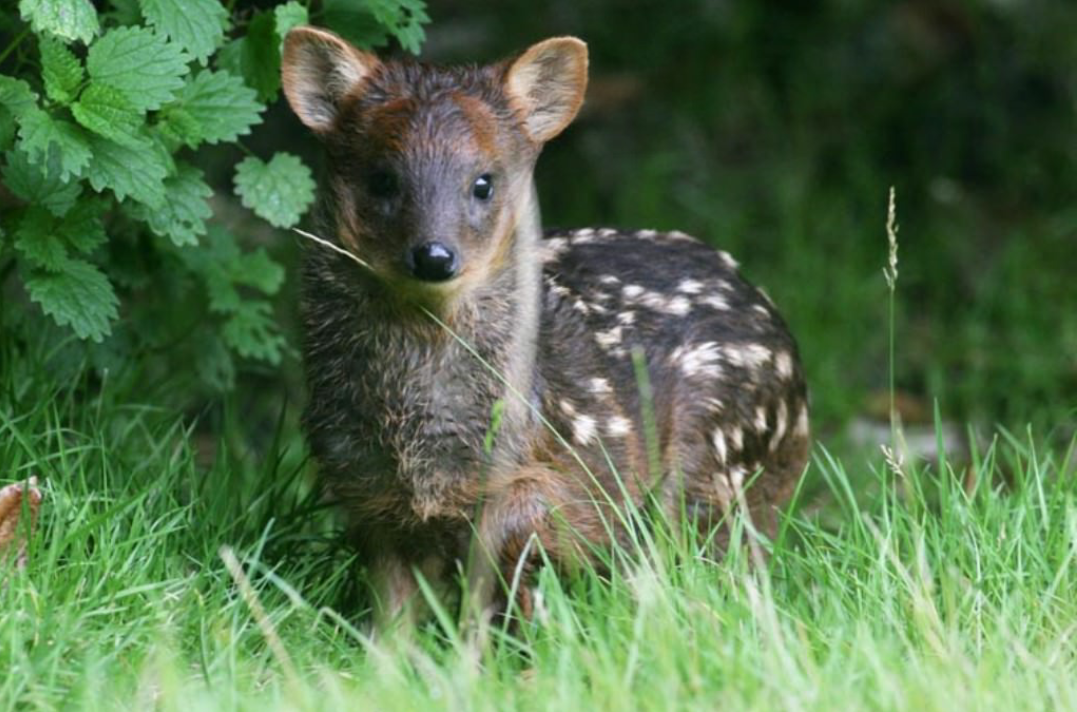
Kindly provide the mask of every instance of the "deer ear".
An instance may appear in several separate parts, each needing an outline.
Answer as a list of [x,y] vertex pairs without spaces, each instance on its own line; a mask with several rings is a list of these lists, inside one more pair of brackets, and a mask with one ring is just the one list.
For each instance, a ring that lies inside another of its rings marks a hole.
[[533,141],[543,143],[555,137],[574,119],[583,101],[587,83],[588,54],[586,44],[575,37],[558,37],[535,44],[510,63],[504,81],[505,89],[523,118],[524,127]]
[[303,25],[291,30],[285,37],[281,63],[282,87],[290,106],[304,124],[316,132],[323,133],[331,129],[336,118],[341,100],[362,80],[369,75],[381,64],[375,55],[357,49],[332,32]]

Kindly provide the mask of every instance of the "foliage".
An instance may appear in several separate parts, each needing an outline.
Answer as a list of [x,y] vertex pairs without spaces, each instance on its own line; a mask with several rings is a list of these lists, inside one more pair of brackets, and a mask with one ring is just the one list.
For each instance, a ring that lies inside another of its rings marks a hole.
[[[199,354],[193,361],[208,384],[226,388],[233,382],[236,356],[277,364],[287,347],[269,300],[282,286],[283,270],[264,248],[251,249],[219,219],[221,199],[206,171],[220,169],[220,155],[234,164],[234,190],[242,205],[278,229],[297,225],[314,200],[313,172],[296,156],[278,151],[263,160],[240,142],[260,124],[268,104],[278,99],[281,39],[291,27],[320,19],[360,20],[377,29],[360,38],[367,47],[395,38],[409,51],[418,51],[427,17],[419,0],[378,0],[361,13],[334,14],[337,4],[315,9],[295,0],[251,12],[212,0],[118,0],[101,12],[87,0],[23,0],[0,13],[0,26],[12,30],[0,52],[0,142],[3,220],[0,224],[0,287],[4,292],[6,325],[37,333],[42,331],[36,308],[83,341],[93,363],[163,352],[184,356],[184,344]],[[208,145],[229,151],[224,154],[199,150]],[[19,307],[7,311],[8,298]]]

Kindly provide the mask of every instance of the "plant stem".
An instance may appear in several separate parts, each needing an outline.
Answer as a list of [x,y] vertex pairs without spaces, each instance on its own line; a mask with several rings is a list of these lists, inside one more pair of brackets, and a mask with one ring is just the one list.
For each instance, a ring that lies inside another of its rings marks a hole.
[[0,54],[0,65],[15,50],[30,33],[30,28],[27,27],[12,40],[4,49]]

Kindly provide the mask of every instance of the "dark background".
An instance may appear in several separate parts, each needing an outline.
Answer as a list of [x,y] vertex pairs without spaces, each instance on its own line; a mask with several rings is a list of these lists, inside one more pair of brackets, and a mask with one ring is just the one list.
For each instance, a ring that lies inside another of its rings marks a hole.
[[[897,187],[900,252],[896,329],[896,381],[906,420],[931,420],[935,399],[945,420],[1017,427],[1030,422],[1068,436],[1077,404],[1077,131],[1077,2],[828,1],[812,3],[699,0],[656,2],[482,0],[478,2],[432,2],[424,61],[491,62],[551,35],[574,34],[590,47],[591,83],[585,107],[575,124],[546,148],[536,171],[546,226],[610,225],[684,230],[733,252],[748,276],[771,292],[800,341],[811,385],[817,431],[839,435],[852,420],[881,416],[888,385],[888,294],[882,271],[888,255],[885,228],[888,186]],[[318,166],[318,147],[281,102],[251,140],[251,146],[298,151]],[[277,244],[295,282],[295,244],[276,233]],[[294,319],[294,292],[280,300],[281,319]],[[296,400],[302,392],[293,361],[287,381]],[[255,379],[269,387],[279,373]]]

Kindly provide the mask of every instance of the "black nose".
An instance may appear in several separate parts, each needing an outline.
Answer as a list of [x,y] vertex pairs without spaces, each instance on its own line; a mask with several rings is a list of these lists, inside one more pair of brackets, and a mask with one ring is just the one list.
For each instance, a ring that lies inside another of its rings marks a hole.
[[428,242],[413,249],[411,256],[411,267],[413,275],[420,280],[435,282],[445,281],[453,277],[458,272],[458,261],[455,252],[441,242]]

